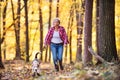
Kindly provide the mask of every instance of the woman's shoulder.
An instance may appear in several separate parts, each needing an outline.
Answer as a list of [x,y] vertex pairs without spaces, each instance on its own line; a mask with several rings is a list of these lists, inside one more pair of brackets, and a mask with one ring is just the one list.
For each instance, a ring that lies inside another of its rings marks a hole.
[[50,30],[54,30],[54,27],[50,27],[49,31]]
[[62,26],[60,26],[60,29],[64,30],[65,28]]

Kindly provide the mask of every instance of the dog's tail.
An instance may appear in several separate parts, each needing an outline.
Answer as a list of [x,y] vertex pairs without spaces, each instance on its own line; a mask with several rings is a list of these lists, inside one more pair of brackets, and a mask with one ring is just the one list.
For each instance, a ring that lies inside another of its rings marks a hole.
[[37,58],[37,55],[41,53],[39,52],[38,51],[35,55],[35,58]]

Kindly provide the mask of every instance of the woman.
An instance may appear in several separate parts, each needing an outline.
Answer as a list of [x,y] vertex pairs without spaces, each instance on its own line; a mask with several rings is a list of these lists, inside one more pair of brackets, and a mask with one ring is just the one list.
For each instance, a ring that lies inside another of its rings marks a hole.
[[[68,40],[65,29],[63,28],[65,27],[60,26],[60,20],[57,18],[56,17],[53,21],[53,27],[51,27],[47,34],[45,38],[44,47],[47,47],[45,46],[50,45],[51,51],[52,51],[53,59],[54,64],[56,72],[57,71],[59,71],[59,66],[62,71],[63,69],[62,62],[63,50],[63,46],[66,46],[68,44]],[[58,63],[59,61],[59,65]]]

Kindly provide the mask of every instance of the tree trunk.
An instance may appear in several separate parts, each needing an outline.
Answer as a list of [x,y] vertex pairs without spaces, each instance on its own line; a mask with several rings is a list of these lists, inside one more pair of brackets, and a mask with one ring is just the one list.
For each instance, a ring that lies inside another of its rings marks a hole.
[[92,46],[92,39],[91,41],[92,37],[92,12],[93,4],[93,0],[86,0],[85,3],[85,21],[84,34],[84,49],[83,62],[84,66],[86,66],[91,63],[92,63],[92,56],[88,50],[88,46]]
[[[3,12],[3,31],[7,30],[6,29],[5,27],[6,25],[6,15],[7,7],[8,3],[7,0],[6,1],[6,5]],[[6,42],[4,38],[4,49],[3,51],[4,55],[4,61],[6,58]],[[3,35],[5,37],[6,36],[6,32],[4,32]]]
[[[64,63],[67,63],[67,59],[68,49],[68,45],[66,45],[65,50],[65,54]],[[67,35],[69,35],[69,22],[68,24],[67,31]]]
[[[2,60],[2,54],[1,47],[1,43],[0,45],[0,69],[4,69],[4,66]],[[0,28],[0,33],[1,31],[1,26]],[[0,39],[1,37],[1,32],[0,34]],[[1,11],[1,10],[0,9],[0,11]],[[1,13],[0,15],[1,16]],[[0,18],[1,18],[2,17],[0,17]]]
[[45,57],[45,62],[47,62],[47,60],[48,54],[47,56],[48,51],[48,47],[46,48]]
[[98,49],[98,33],[99,21],[99,0],[96,0],[96,42],[97,50],[97,54],[99,52]]
[[25,8],[25,19],[26,31],[26,62],[29,62],[29,32],[28,19],[28,15],[27,2],[29,0],[24,0]]
[[70,63],[72,63],[72,30],[73,20],[73,16],[71,22],[70,35],[69,33],[70,37],[70,42],[69,46],[70,50]]
[[18,19],[17,20],[16,33],[16,57],[20,59],[21,59],[21,55],[20,46],[20,10],[21,4],[21,0],[18,0],[18,4],[17,15]]
[[[6,16],[7,4],[8,4],[7,0],[6,0],[6,4],[3,10],[3,35],[0,39],[0,44],[2,44],[5,39],[6,31],[5,30],[6,20],[5,22]],[[5,0],[1,0],[3,1]],[[1,4],[0,6],[1,8]],[[1,11],[2,11],[2,10],[1,9]]]
[[74,5],[72,5],[70,10],[69,23],[68,21],[69,34],[69,47],[70,59],[70,63],[72,63],[72,29],[74,17],[73,14],[74,16]]
[[[1,43],[0,45],[0,69],[4,69],[5,68],[2,61],[2,54],[1,47]],[[1,28],[0,26],[0,30],[1,32]],[[0,32],[0,36],[1,38],[1,34]]]
[[6,60],[6,39],[4,42],[4,47],[3,52],[4,56],[4,60]]
[[[49,0],[49,4],[50,2],[49,7],[49,24],[48,29],[50,29],[51,25],[52,12],[52,0]],[[49,61],[51,61],[51,51],[50,46],[48,50],[49,50]]]
[[[96,0],[96,42],[97,52],[99,56],[99,54],[98,51],[99,53],[98,48],[98,34],[99,22],[99,0]],[[98,59],[96,65],[101,63],[100,59],[99,61]]]
[[[17,11],[17,15],[18,19],[17,17],[17,23],[14,24],[15,35],[16,43],[16,54],[15,59],[21,59],[20,46],[20,8],[21,4],[20,6],[20,0],[18,0],[18,6]],[[13,20],[15,23],[16,19],[15,21],[15,15],[14,10],[13,1],[11,0],[12,12],[13,16]]]
[[[77,46],[76,59],[77,62],[82,61],[82,41],[83,27],[83,19],[84,11],[84,7],[85,5],[84,4],[85,4],[84,1],[81,2],[81,6],[81,8],[77,2],[75,6],[76,14],[77,28]],[[82,12],[79,12],[79,8],[81,11]],[[83,7],[82,5],[83,5],[84,5]],[[76,3],[76,0],[75,1]]]
[[[42,15],[41,4],[41,0],[38,0],[39,6],[39,18],[40,30],[40,50],[42,53],[43,49],[42,51],[43,47],[43,24]],[[43,55],[41,53],[41,60],[43,60]]]
[[[64,63],[67,63],[67,57],[68,49],[68,45],[66,45],[65,50],[65,54]],[[68,28],[67,30],[67,36],[68,34]]]
[[50,29],[51,25],[52,12],[52,0],[49,0],[49,20],[48,29]]
[[[3,12],[4,13],[0,14],[0,19],[4,18],[3,19],[3,32],[5,30],[6,22],[6,17],[7,5],[8,4],[6,0],[6,4],[3,10]],[[1,32],[1,27],[0,28],[0,43],[1,41],[0,46],[0,69],[4,69],[5,68],[2,61],[2,52],[1,47],[2,49],[1,45],[2,45]],[[0,4],[0,13],[2,11],[1,6]],[[7,33],[3,33],[4,39],[6,34]],[[0,27],[1,25],[0,23]],[[3,14],[3,15],[2,16],[2,14]],[[1,23],[1,20],[0,22]]]
[[[82,15],[80,14],[78,15],[78,13],[76,13],[77,15],[76,15],[76,19],[77,19],[77,53],[76,53],[76,61],[78,61],[78,62],[82,60],[82,32],[83,32],[83,28],[82,28],[83,27],[83,22],[82,22]],[[77,15],[80,17],[77,17]],[[79,18],[78,20],[77,18]]]
[[57,6],[56,13],[56,17],[59,17],[59,0],[57,0]]
[[114,60],[118,60],[118,56],[117,54],[116,47],[115,32],[115,20],[114,22],[115,18],[115,0],[99,0],[100,5],[99,12],[99,18],[100,16],[99,24],[100,22],[98,29],[98,41],[97,39],[98,43],[98,54],[107,61],[112,61],[114,58]]

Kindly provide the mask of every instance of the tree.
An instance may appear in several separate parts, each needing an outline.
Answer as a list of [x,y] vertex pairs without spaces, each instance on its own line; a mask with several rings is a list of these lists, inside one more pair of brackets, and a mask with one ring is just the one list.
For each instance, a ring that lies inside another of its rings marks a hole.
[[[7,30],[6,29],[6,15],[7,9],[8,1],[6,0],[6,5],[3,12],[3,31]],[[4,38],[4,43],[3,42],[4,48],[4,52],[3,50],[4,55],[4,59],[6,59],[6,42]],[[6,32],[4,32],[3,35],[5,37],[6,36]]]
[[74,16],[74,5],[72,5],[70,11],[69,20],[68,24],[69,34],[69,47],[70,59],[70,63],[72,63],[72,29],[74,18],[73,14]]
[[14,25],[15,36],[16,42],[16,54],[15,59],[21,59],[20,45],[20,6],[21,8],[20,0],[18,0],[18,6],[17,11],[17,15],[18,19],[17,17],[17,23],[15,19],[15,15],[14,10],[13,1],[11,0],[12,12],[13,18],[13,22],[15,22],[16,22],[15,24]]
[[85,20],[84,33],[84,49],[83,62],[84,66],[86,66],[90,63],[92,62],[92,56],[88,50],[88,47],[91,46],[92,46],[92,39],[91,41],[92,37],[92,12],[93,4],[93,0],[86,0],[85,3]]
[[25,20],[26,32],[26,61],[29,62],[29,32],[28,19],[28,15],[27,2],[29,0],[24,0],[25,8]]
[[[42,51],[43,45],[43,24],[42,15],[41,4],[41,0],[38,0],[39,6],[39,18],[40,30],[40,49],[41,53],[43,50]],[[42,54],[41,55],[41,61],[42,59]]]
[[[1,44],[0,44],[0,69],[4,69],[4,66],[2,60]],[[0,27],[0,38],[1,38],[1,27]],[[1,14],[0,14],[0,18],[1,18]],[[0,11],[1,11],[1,8],[0,8]],[[1,7],[1,6],[0,6]],[[1,40],[1,39],[0,39]]]
[[57,4],[56,13],[56,17],[59,17],[59,0],[57,0]]
[[17,17],[18,17],[17,21],[16,25],[17,24],[16,28],[15,32],[16,30],[15,34],[16,32],[16,58],[17,56],[20,60],[21,59],[21,55],[20,46],[20,10],[21,4],[21,0],[18,0],[18,4],[17,2],[18,6],[17,11]]
[[[48,29],[50,29],[51,25],[52,12],[52,0],[49,0],[49,4],[50,2],[49,7],[49,22]],[[49,61],[51,61],[51,51],[49,47]]]
[[[7,0],[6,0],[6,4],[3,10],[3,15],[1,14],[3,17],[3,34],[0,38],[0,44],[2,44],[4,42],[6,33],[6,28],[5,27],[6,23],[5,18],[6,20],[6,16],[7,4],[8,4]],[[1,9],[1,5],[0,3],[0,7]],[[0,0],[3,1],[5,0]],[[2,13],[2,8],[1,11]]]
[[[98,49],[98,33],[99,21],[99,0],[96,0],[96,43],[97,49],[97,53],[99,52]],[[98,59],[97,61],[96,65],[97,64],[101,63]],[[98,55],[99,55],[100,54],[98,54]]]
[[[76,16],[77,28],[77,48],[76,57],[76,61],[78,61],[78,62],[82,60],[82,41],[83,27],[83,21],[84,11],[84,7],[85,5],[84,0],[81,0],[81,5],[78,5],[80,4],[75,1],[77,0],[73,0],[76,2],[75,7]],[[81,10],[81,11],[80,12],[80,10]]]
[[[97,49],[98,47],[98,33],[99,21],[99,0],[96,0],[96,41],[97,39],[96,43]],[[98,49],[97,52],[98,54]]]
[[118,56],[117,54],[116,47],[115,32],[115,20],[114,22],[115,18],[115,0],[99,0],[99,7],[100,5],[99,10],[99,20],[98,35],[98,41],[97,39],[98,43],[98,54],[107,61],[112,61],[114,58],[114,60],[118,60]]
[[[1,23],[2,15],[0,12],[0,64],[0,69],[4,69],[5,68],[2,61],[2,51],[1,47],[2,43],[1,32]],[[3,21],[6,16],[6,12],[7,8],[6,10],[7,6],[6,4],[3,11]],[[0,6],[0,11],[1,12],[2,12],[1,3]],[[5,10],[5,15],[4,13]]]
[[[48,27],[48,31],[50,29],[51,25],[52,12],[52,0],[49,0],[49,14]],[[46,49],[45,58],[45,62],[47,62],[47,56],[48,58],[49,63],[51,60],[51,51],[50,47],[47,47]],[[49,57],[48,57],[47,53],[48,55],[48,49],[49,51]]]

